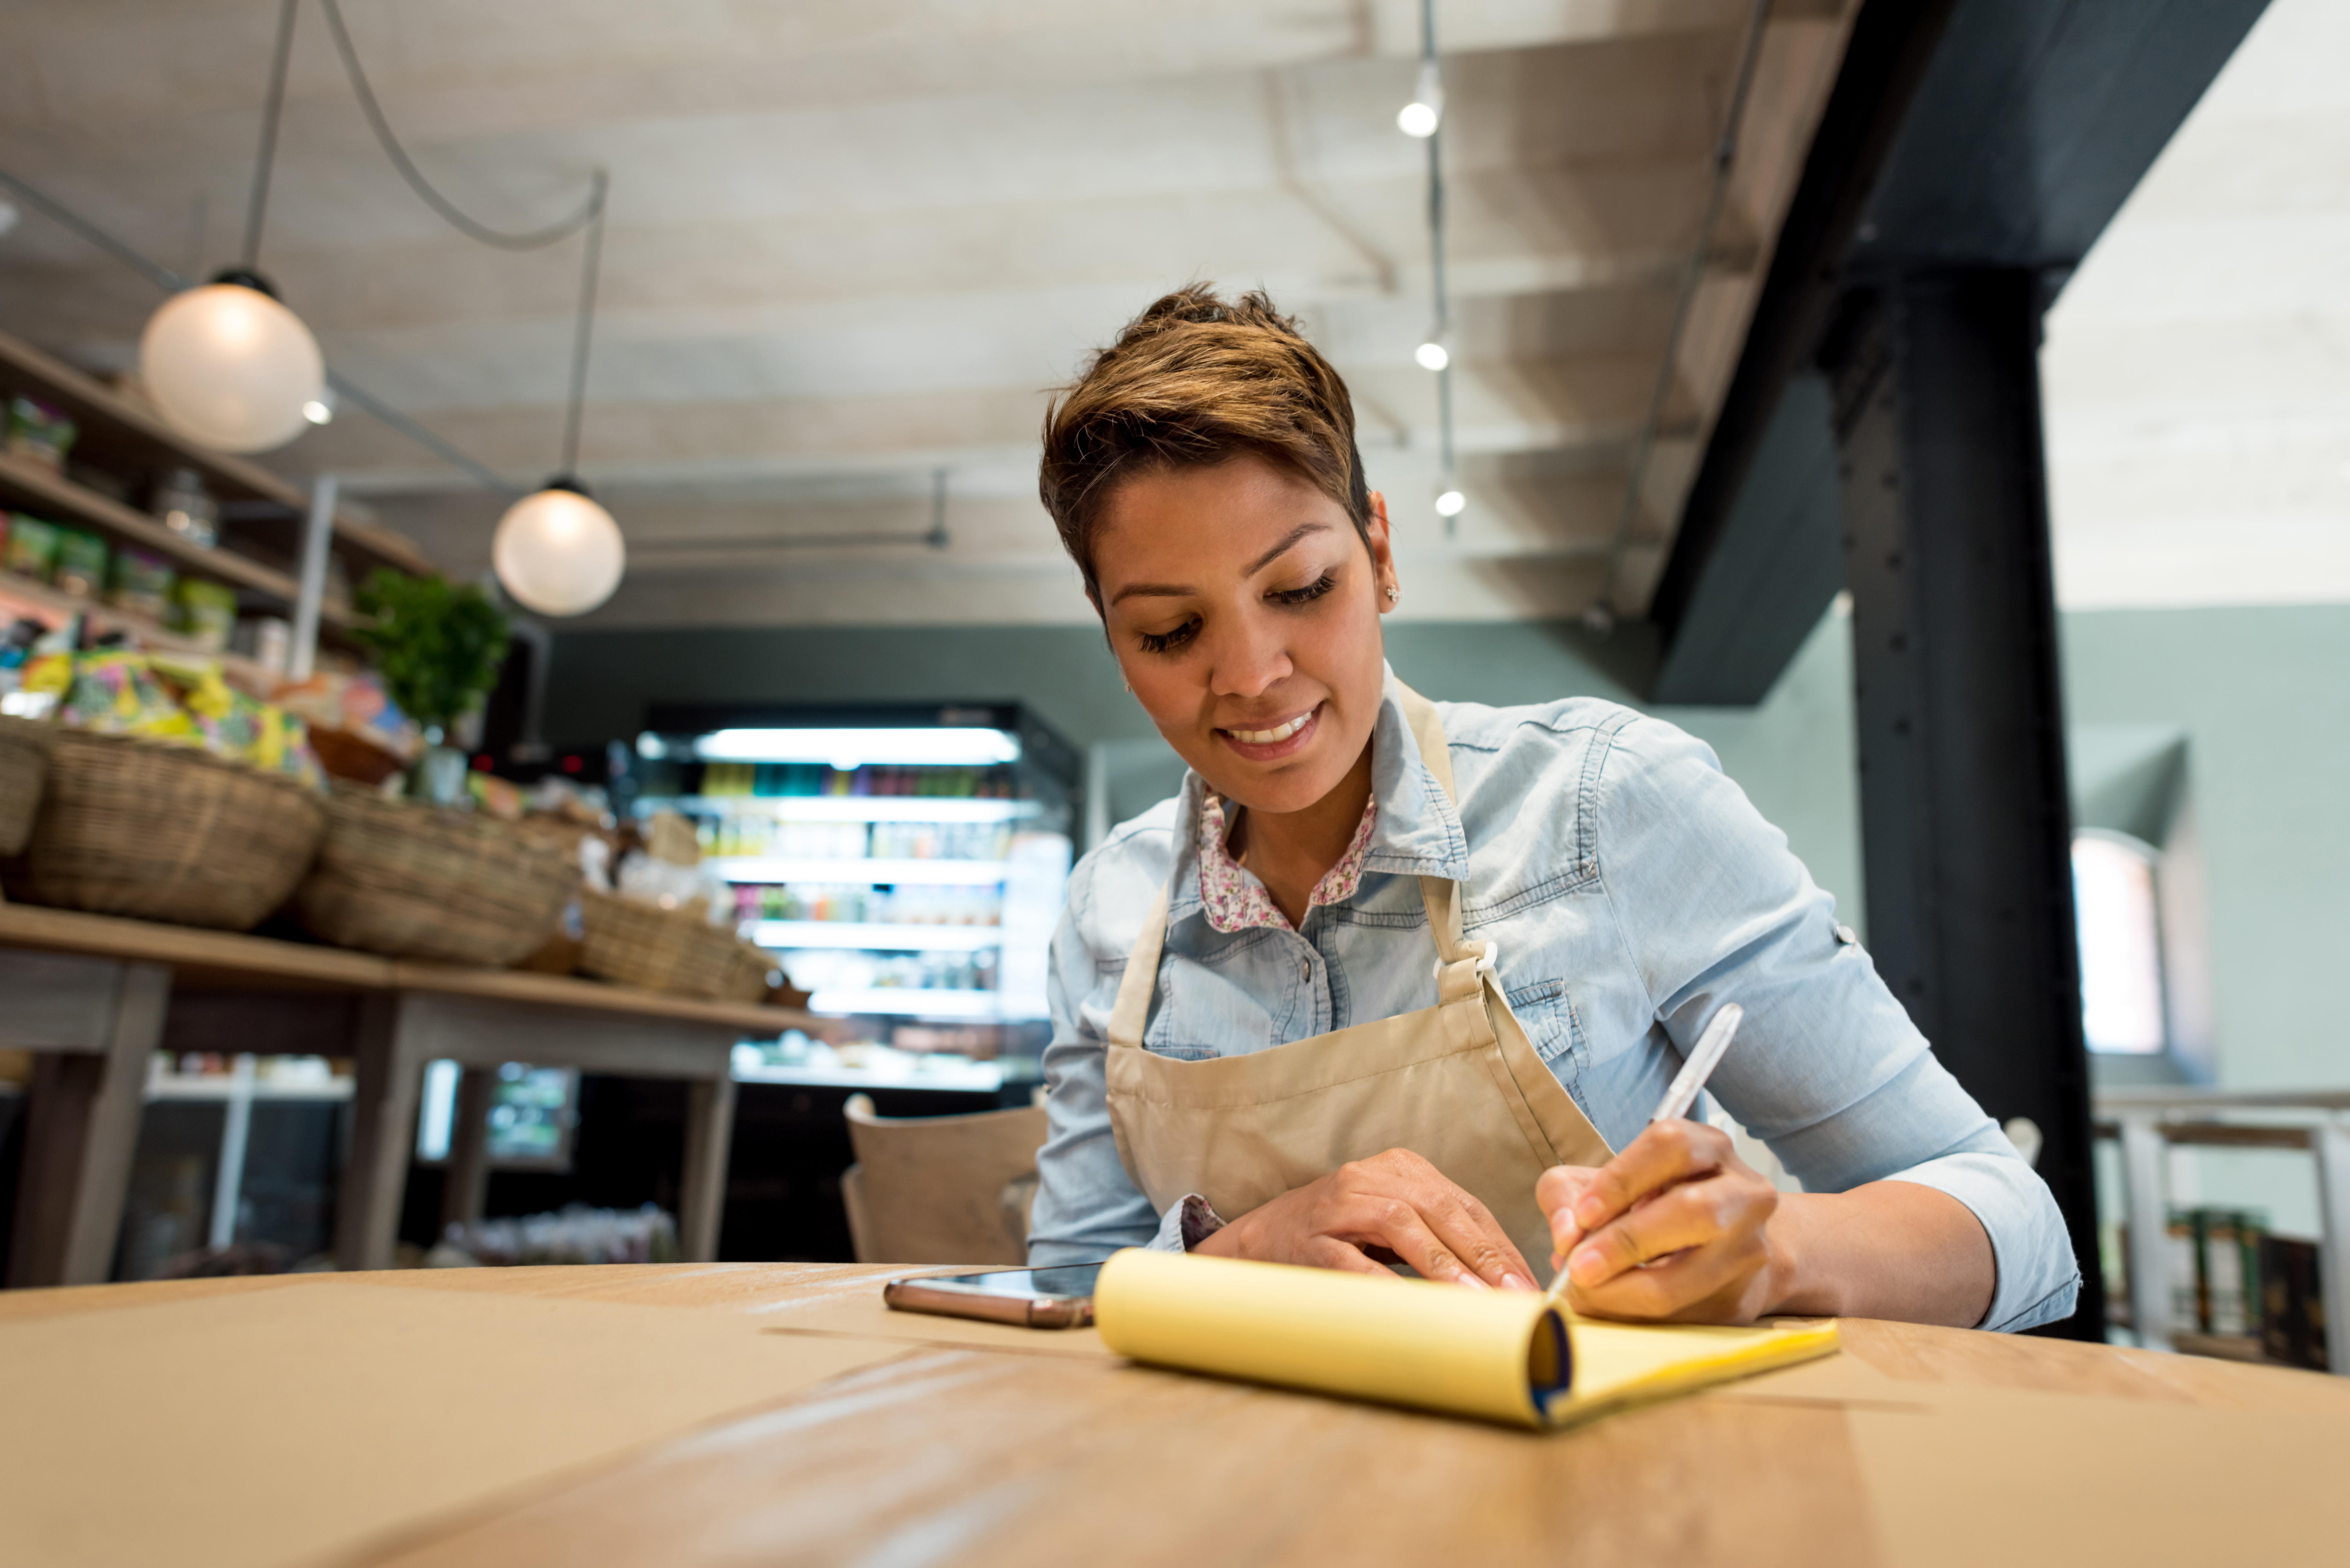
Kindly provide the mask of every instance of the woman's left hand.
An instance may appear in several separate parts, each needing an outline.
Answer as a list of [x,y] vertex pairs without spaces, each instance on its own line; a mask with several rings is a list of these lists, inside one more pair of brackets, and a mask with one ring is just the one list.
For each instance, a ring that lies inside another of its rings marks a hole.
[[1648,1321],[1747,1323],[1774,1309],[1784,1285],[1783,1260],[1773,1245],[1771,1224],[1781,1197],[1771,1182],[1738,1158],[1727,1134],[1706,1124],[1679,1119],[1653,1123],[1604,1168],[1554,1167],[1538,1180],[1537,1199],[1553,1229],[1555,1263],[1563,1257],[1570,1282],[1567,1301],[1576,1311],[1600,1316]]

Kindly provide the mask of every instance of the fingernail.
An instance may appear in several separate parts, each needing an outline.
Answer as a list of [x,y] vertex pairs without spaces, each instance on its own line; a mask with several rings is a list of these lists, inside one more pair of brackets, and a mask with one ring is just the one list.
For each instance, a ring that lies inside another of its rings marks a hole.
[[1585,1247],[1575,1251],[1568,1260],[1568,1267],[1571,1276],[1579,1282],[1587,1282],[1596,1278],[1604,1271],[1604,1259],[1596,1247]]
[[1605,1220],[1607,1212],[1604,1202],[1595,1195],[1586,1197],[1578,1200],[1574,1209],[1574,1214],[1578,1222],[1586,1228],[1595,1226]]
[[1459,1277],[1460,1282],[1479,1291],[1490,1291],[1492,1287],[1481,1277],[1472,1272],[1463,1272]]
[[1535,1288],[1532,1282],[1513,1272],[1505,1272],[1502,1282],[1503,1290],[1522,1292],[1533,1292]]

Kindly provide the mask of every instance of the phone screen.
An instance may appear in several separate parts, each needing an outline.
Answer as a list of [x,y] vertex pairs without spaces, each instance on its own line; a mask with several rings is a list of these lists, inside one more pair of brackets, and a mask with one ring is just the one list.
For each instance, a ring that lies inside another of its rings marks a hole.
[[1095,1263],[1035,1269],[1008,1270],[917,1279],[907,1282],[931,1290],[1021,1300],[1081,1300],[1091,1297],[1101,1265]]

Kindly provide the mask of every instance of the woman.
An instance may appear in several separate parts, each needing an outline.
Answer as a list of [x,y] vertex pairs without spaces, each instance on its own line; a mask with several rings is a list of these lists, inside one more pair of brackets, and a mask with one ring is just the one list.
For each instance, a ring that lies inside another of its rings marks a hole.
[[[1577,1310],[1632,1319],[1742,1322],[1768,1313],[1856,1314],[2015,1330],[2070,1314],[2079,1280],[2054,1199],[1991,1120],[1941,1067],[1800,864],[1700,743],[1664,722],[1592,699],[1511,710],[1425,702],[1385,668],[1378,618],[1401,598],[1383,498],[1367,490],[1344,382],[1261,294],[1227,303],[1198,286],[1160,299],[1105,349],[1048,413],[1040,489],[1132,691],[1191,769],[1180,796],[1119,827],[1077,867],[1054,950],[1048,1116],[1030,1249],[1035,1264],[1090,1261],[1133,1243],[1369,1272],[1392,1262],[1469,1287],[1533,1289],[1563,1262]],[[1644,1121],[1708,1019],[1733,1002],[1746,1020],[1711,1087],[1806,1188],[1783,1196],[1710,1125]]]

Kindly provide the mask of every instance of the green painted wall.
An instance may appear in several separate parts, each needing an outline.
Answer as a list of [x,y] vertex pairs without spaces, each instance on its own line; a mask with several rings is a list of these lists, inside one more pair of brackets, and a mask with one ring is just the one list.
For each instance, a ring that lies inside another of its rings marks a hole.
[[[556,638],[541,728],[551,741],[573,742],[633,735],[648,707],[671,702],[1024,700],[1080,746],[1118,742],[1119,767],[1145,786],[1119,792],[1118,815],[1133,815],[1153,796],[1147,752],[1160,742],[1140,709],[1126,692],[1097,630],[1081,627],[1011,628],[726,628],[566,634]],[[1766,816],[1779,825],[1849,921],[1861,926],[1850,712],[1849,639],[1841,617],[1824,619],[1765,702],[1753,709],[1656,709],[1709,742]],[[1648,665],[1650,651],[1633,630],[1597,645],[1574,626],[1553,623],[1405,623],[1388,627],[1388,655],[1401,677],[1432,698],[1512,706],[1582,693],[1626,702]]]

